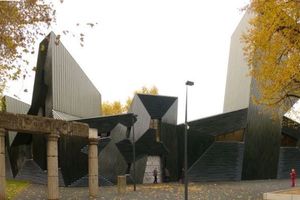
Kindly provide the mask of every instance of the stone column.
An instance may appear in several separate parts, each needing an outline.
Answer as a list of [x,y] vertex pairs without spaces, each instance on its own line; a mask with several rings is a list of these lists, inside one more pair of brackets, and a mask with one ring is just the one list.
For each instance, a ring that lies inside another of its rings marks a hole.
[[59,135],[53,133],[48,136],[47,149],[47,161],[48,181],[48,199],[51,200],[58,200],[59,198],[59,188],[58,169],[58,141]]
[[1,128],[0,131],[0,200],[5,200],[6,195],[5,194],[6,186],[5,169],[5,136],[6,130]]
[[97,129],[89,129],[89,144],[88,157],[89,167],[88,165],[89,171],[89,193],[90,197],[97,197],[98,195],[98,191],[99,187],[98,182],[98,134]]

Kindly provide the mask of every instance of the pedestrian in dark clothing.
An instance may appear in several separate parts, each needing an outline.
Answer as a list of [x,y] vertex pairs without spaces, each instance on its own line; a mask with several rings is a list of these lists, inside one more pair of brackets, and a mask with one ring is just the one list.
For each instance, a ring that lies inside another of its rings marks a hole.
[[154,180],[153,184],[154,183],[157,183],[157,175],[158,173],[156,167],[153,172]]

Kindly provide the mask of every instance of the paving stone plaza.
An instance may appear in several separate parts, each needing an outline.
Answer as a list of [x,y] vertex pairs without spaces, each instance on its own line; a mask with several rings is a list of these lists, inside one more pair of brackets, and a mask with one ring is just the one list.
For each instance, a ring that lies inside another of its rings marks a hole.
[[[249,200],[254,200],[263,199],[263,193],[279,190],[290,188],[290,184],[289,180],[262,180],[260,181],[222,182],[200,183],[193,183],[189,184],[189,199],[194,200],[202,199],[207,200],[232,200],[236,199]],[[171,183],[167,184],[151,184],[137,185],[137,191],[133,193],[133,186],[131,185],[127,186],[127,193],[119,195],[117,192],[117,187],[115,186],[99,187],[99,197],[95,199],[116,200],[118,199],[127,200],[141,199],[146,200],[164,200],[168,199],[173,200],[180,200],[184,198],[183,184]],[[47,199],[46,187],[41,185],[32,185],[23,191],[16,199],[17,200]],[[75,200],[88,199],[88,188],[83,187],[79,188],[78,187],[70,188],[62,187],[60,190],[60,195],[61,199]]]

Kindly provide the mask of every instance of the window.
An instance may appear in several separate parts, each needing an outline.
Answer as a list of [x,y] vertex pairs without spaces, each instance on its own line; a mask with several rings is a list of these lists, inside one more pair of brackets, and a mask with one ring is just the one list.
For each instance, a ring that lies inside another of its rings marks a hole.
[[159,142],[160,142],[161,138],[160,137],[160,130],[161,120],[159,119],[151,119],[150,122],[150,128],[152,128],[156,130],[156,141]]

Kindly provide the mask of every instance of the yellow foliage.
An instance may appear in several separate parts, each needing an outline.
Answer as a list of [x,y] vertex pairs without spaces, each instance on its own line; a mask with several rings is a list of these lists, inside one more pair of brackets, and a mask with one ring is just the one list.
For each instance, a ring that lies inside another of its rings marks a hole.
[[22,70],[26,71],[26,65],[28,65],[28,61],[21,55],[24,53],[34,53],[34,44],[38,35],[43,35],[43,29],[51,24],[54,15],[52,6],[41,0],[22,0],[20,1],[0,1],[0,64],[0,84],[1,86],[5,85],[6,81],[10,79],[14,80],[18,79]]
[[[118,114],[125,113],[127,112],[132,102],[132,98],[128,97],[125,104],[123,106],[120,102],[120,101],[109,102],[107,101],[102,103],[102,115],[106,116],[109,115],[114,115]],[[156,86],[154,86],[150,88],[144,86],[140,89],[135,91],[134,94],[140,93],[143,94],[149,94],[156,95],[158,94],[158,90]]]
[[144,94],[148,94],[157,95],[158,93],[158,88],[156,86],[150,87],[152,88],[148,88],[144,86],[140,89],[135,91],[134,94],[139,94],[137,93]]
[[14,199],[19,193],[30,185],[28,182],[24,181],[18,181],[12,180],[8,180],[7,183],[6,191],[7,197],[8,200]]
[[250,67],[250,74],[255,80],[260,93],[256,100],[259,104],[267,105],[268,107],[288,105],[293,97],[300,98],[300,3],[296,0],[251,0],[251,1],[247,9],[252,12],[254,17],[249,22],[251,26],[247,33],[242,38],[245,43],[244,51]]
[[125,110],[124,109],[121,103],[119,102],[121,101],[115,101],[111,103],[107,101],[102,103],[102,115],[106,115],[104,116],[110,115],[114,115],[124,113]]

